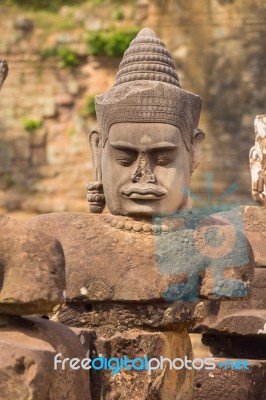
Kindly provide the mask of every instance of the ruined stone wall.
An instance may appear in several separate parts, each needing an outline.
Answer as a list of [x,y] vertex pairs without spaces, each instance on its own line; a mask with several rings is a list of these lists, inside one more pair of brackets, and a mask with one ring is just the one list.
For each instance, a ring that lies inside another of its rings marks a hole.
[[[25,28],[18,18],[23,11],[1,5],[0,26],[0,56],[7,59],[10,67],[10,76],[4,88],[0,101],[0,207],[5,211],[20,209],[34,213],[73,210],[87,211],[85,185],[92,177],[92,167],[87,140],[87,133],[96,121],[84,111],[87,96],[98,94],[111,87],[120,59],[97,58],[89,56],[85,44],[85,35],[88,30],[102,30],[113,24],[112,11],[105,6],[91,10],[84,5],[78,8],[64,7],[57,14],[67,21],[72,20],[72,26],[60,23],[56,32],[50,29],[48,16],[44,15],[42,23],[33,19],[33,29]],[[266,19],[266,8],[263,0],[179,0],[149,1],[133,1],[128,5],[122,5],[122,10],[126,18],[121,23],[130,25],[149,26],[165,41],[175,60],[181,83],[184,88],[200,95],[204,101],[201,126],[206,132],[202,165],[192,180],[192,190],[205,196],[205,172],[214,173],[213,189],[216,194],[220,194],[234,182],[239,185],[239,190],[231,199],[246,203],[250,201],[250,177],[248,163],[248,152],[254,141],[253,121],[256,115],[265,113],[266,79],[265,73],[266,59],[265,23]],[[81,59],[79,65],[71,69],[58,68],[58,62],[52,59],[44,60],[40,57],[40,49],[54,46],[60,44],[75,49]],[[42,126],[32,132],[25,130],[24,123],[25,118],[36,118],[41,120]]]
[[[93,178],[92,166],[87,134],[95,124],[95,118],[87,112],[86,103],[87,99],[111,86],[120,60],[89,57],[86,45],[86,37],[87,31],[79,21],[81,17],[90,25],[90,13],[84,9],[81,16],[76,9],[72,13],[70,8],[63,8],[56,23],[61,25],[65,13],[70,13],[74,23],[71,30],[66,27],[58,27],[58,32],[50,31],[24,12],[2,6],[0,30],[0,57],[7,59],[9,66],[9,78],[2,92],[0,103],[0,207],[5,212],[12,212],[20,209],[26,213],[60,212],[74,210],[87,211],[86,194],[86,183]],[[52,49],[57,46],[73,50],[78,57],[78,66],[71,68],[62,68],[56,58],[43,59],[40,52],[44,49]],[[27,128],[27,119],[29,124],[34,121],[42,125],[35,129]],[[27,23],[34,25],[27,30]]]

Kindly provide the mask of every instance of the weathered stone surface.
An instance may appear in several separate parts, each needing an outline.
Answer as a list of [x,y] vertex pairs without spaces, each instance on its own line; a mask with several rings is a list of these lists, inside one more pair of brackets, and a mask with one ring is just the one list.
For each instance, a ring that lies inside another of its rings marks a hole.
[[243,209],[243,218],[244,226],[246,233],[248,239],[252,247],[254,255],[255,261],[255,265],[258,267],[266,267],[266,249],[265,245],[266,241],[266,207],[258,207],[244,206]]
[[78,336],[81,343],[84,348],[86,353],[86,357],[90,357],[96,336],[96,334],[94,330],[93,329],[79,328],[71,328],[72,331]]
[[266,226],[266,211],[265,207],[256,207],[247,206],[242,207],[243,225],[244,230],[254,253],[255,264],[257,267],[254,271],[253,287],[250,298],[239,301],[226,302],[222,301],[219,305],[217,302],[205,302],[204,308],[206,317],[203,322],[196,326],[195,330],[199,332],[220,332],[224,334],[253,335],[264,332],[264,326],[266,322],[266,316],[265,312],[266,306],[266,250],[265,246]]
[[[235,370],[229,369],[225,370],[221,368],[217,367],[214,370],[210,371],[203,369],[197,371],[194,384],[194,393],[193,400],[204,400],[208,399],[215,400],[252,400],[265,399],[266,397],[265,377],[266,369],[266,361],[254,360],[248,360],[250,370]],[[218,364],[227,360],[225,359],[216,359],[215,363]]]
[[0,366],[0,400],[65,400],[66,398],[70,400],[91,400],[88,370],[71,370],[67,365],[65,370],[60,369],[54,370],[54,357],[57,353],[61,353],[65,357],[82,359],[86,357],[85,352],[77,336],[66,327],[40,318],[22,318],[18,317],[2,316],[0,319],[0,349],[1,353]]
[[237,301],[220,302],[208,301],[202,303],[204,310],[202,315],[205,315],[204,321],[195,326],[194,330],[198,332],[221,332],[225,334],[251,335],[261,333],[264,329],[264,325],[266,322],[266,315],[265,311],[266,307],[266,268],[255,268],[253,286],[250,298]]
[[266,115],[257,115],[254,122],[255,130],[255,145],[251,148],[249,156],[251,174],[252,184],[252,193],[253,199],[261,205],[266,206],[266,182],[265,178],[266,168],[266,155],[265,157],[266,149],[266,142],[265,138],[266,134]]
[[[96,400],[99,399],[111,400],[115,399],[124,400],[148,400],[152,399],[165,400],[191,400],[193,393],[193,383],[194,371],[169,369],[167,366],[162,370],[153,370],[149,376],[147,370],[140,371],[123,369],[116,374],[111,374],[111,370],[103,371],[94,371],[91,377],[92,381],[92,398]],[[192,359],[192,352],[190,340],[186,331],[174,332],[150,332],[139,330],[131,330],[122,334],[118,333],[108,339],[99,337],[95,342],[94,357],[103,356],[109,358],[114,357],[121,358],[125,356],[131,360],[138,357],[143,359],[145,355],[151,358],[160,358],[160,356],[171,359],[188,357],[188,359]]]
[[[66,258],[67,272],[67,296],[69,300],[87,298],[91,301],[140,301],[144,302],[161,300],[170,301],[181,300],[184,292],[187,296],[182,298],[187,302],[191,301],[200,294],[198,289],[200,268],[195,268],[193,282],[187,281],[189,273],[192,273],[190,264],[175,268],[176,258],[180,252],[188,251],[189,257],[191,249],[186,242],[179,243],[177,238],[170,236],[183,234],[183,230],[174,229],[169,232],[169,238],[163,234],[157,243],[153,232],[145,232],[146,227],[152,230],[152,225],[142,220],[123,218],[105,215],[65,213],[39,216],[30,221],[30,225],[56,237],[62,244]],[[237,279],[247,290],[252,269],[248,262],[241,266],[236,265],[236,269],[229,268],[229,277]],[[202,289],[204,298],[213,297],[231,297],[225,292],[215,292],[208,283],[206,290]],[[157,261],[161,254],[161,241],[164,237],[166,249],[174,251],[167,259],[165,264]],[[221,289],[226,279],[226,274],[221,267]],[[196,251],[195,257],[203,255],[204,240],[200,252]],[[180,249],[176,246],[180,244]]]
[[81,301],[79,302],[67,302],[62,309],[48,316],[54,321],[60,322],[68,326],[75,327],[93,328],[99,333],[107,337],[115,334],[118,329],[121,333],[129,328],[148,329],[169,329],[174,330],[180,327],[191,327],[192,323],[199,322],[207,315],[202,315],[199,304],[197,307],[195,303],[183,302],[167,303],[157,302],[142,304],[134,304],[110,303]]
[[64,295],[65,283],[65,261],[62,247],[58,241],[51,237],[22,223],[2,215],[0,217],[0,313],[24,315],[52,311],[58,309],[65,299]]
[[231,334],[249,335],[261,333],[266,333],[264,329],[266,322],[266,310],[258,310],[252,309],[254,310],[247,310],[239,311],[231,315],[225,316],[222,320],[218,320],[216,324],[213,326],[214,330],[221,332],[225,332]]

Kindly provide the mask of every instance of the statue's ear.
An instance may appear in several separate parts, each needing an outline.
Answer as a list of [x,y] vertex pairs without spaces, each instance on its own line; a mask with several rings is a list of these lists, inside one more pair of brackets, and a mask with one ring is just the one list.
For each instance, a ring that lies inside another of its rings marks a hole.
[[205,133],[200,129],[199,128],[195,128],[193,134],[193,138],[192,147],[190,151],[190,154],[191,174],[193,173],[200,163],[201,155],[201,144],[203,141],[205,137]]
[[94,179],[97,181],[101,181],[102,179],[101,158],[102,160],[102,140],[101,135],[99,129],[98,130],[97,128],[92,130],[89,134],[89,139],[92,155],[93,164],[94,168]]
[[194,135],[193,141],[195,144],[199,144],[200,143],[204,140],[205,136],[205,134],[201,129],[197,128],[195,128],[193,134],[194,134],[193,137]]

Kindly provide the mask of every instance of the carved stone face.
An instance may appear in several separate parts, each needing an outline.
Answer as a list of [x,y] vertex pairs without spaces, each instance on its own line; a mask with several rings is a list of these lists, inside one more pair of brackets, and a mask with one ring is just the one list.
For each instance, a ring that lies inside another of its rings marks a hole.
[[109,137],[102,152],[102,180],[107,207],[112,214],[135,216],[151,216],[155,213],[171,213],[184,206],[187,199],[190,176],[190,158],[179,129],[173,125],[161,123],[117,123],[112,125],[109,131]]
[[253,199],[262,205],[266,206],[266,115],[258,115],[255,120],[255,145],[251,148],[249,157],[251,173],[252,185],[252,193]]

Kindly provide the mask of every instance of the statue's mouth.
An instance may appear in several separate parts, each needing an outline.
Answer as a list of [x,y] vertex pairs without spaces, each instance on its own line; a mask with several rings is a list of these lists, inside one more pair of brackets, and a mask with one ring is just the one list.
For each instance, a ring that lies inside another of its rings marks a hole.
[[148,187],[142,188],[133,186],[121,192],[126,197],[131,199],[144,200],[156,200],[160,199],[165,195],[165,191],[157,188],[155,187]]

